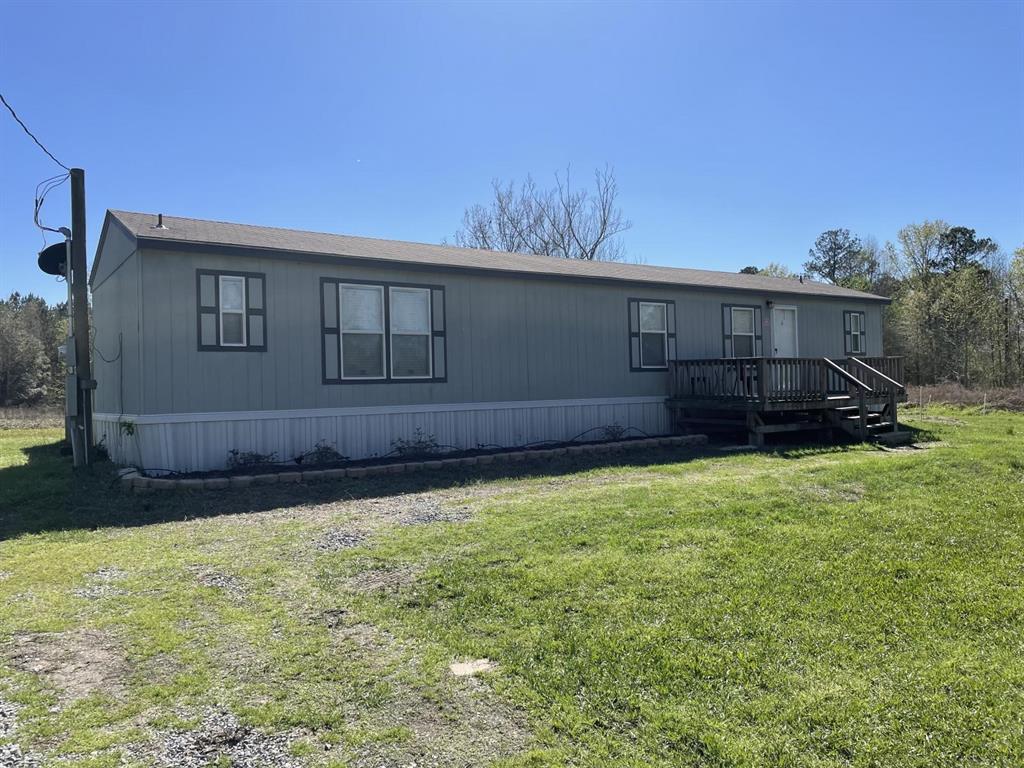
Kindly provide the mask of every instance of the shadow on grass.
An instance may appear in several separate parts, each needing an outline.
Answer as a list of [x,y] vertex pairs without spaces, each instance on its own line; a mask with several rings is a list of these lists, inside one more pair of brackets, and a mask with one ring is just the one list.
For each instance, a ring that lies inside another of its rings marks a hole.
[[[471,486],[481,483],[569,475],[603,467],[650,467],[682,463],[701,458],[729,456],[718,449],[724,443],[714,443],[703,449],[658,448],[628,453],[590,454],[471,467],[301,484],[254,486],[249,488],[208,491],[152,491],[140,494],[123,490],[118,483],[114,465],[105,460],[85,469],[73,470],[70,457],[60,456],[60,442],[26,447],[27,463],[0,469],[0,540],[50,531],[94,530],[103,527],[131,527],[227,515],[245,514],[283,508],[333,503]],[[815,454],[845,451],[856,445],[851,443],[789,444],[783,441],[764,451],[785,458],[797,458]]]

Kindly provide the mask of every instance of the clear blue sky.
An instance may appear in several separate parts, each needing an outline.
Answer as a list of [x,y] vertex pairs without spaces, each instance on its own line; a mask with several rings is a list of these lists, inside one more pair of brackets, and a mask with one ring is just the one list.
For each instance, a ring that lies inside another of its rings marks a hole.
[[[839,226],[886,241],[904,224],[932,217],[975,228],[1010,250],[1024,243],[1024,2],[788,4],[290,4],[140,3],[51,5],[8,1],[0,5],[0,91],[61,161],[87,169],[90,260],[106,207],[431,242],[453,235],[466,205],[488,199],[490,180],[533,176],[543,181],[570,163],[581,177],[607,162],[617,171],[622,208],[634,224],[625,241],[630,253],[651,263],[733,270],[774,260],[798,268],[818,232]],[[62,299],[65,289],[34,266],[41,240],[31,221],[33,188],[57,169],[6,114],[0,114],[0,294],[16,290]],[[43,219],[55,226],[68,223],[66,188],[50,196]]]

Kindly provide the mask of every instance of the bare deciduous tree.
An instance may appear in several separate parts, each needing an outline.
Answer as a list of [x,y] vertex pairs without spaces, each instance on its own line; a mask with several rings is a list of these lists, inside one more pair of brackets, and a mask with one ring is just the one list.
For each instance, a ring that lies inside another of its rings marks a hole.
[[503,184],[496,179],[493,183],[494,199],[487,205],[477,204],[465,210],[462,227],[454,235],[456,245],[489,250],[525,253],[583,260],[621,261],[626,257],[619,235],[631,226],[616,204],[617,186],[612,169],[595,170],[593,190],[572,188],[570,171],[555,175],[555,187],[547,190],[539,189],[531,177],[517,187],[514,182]]

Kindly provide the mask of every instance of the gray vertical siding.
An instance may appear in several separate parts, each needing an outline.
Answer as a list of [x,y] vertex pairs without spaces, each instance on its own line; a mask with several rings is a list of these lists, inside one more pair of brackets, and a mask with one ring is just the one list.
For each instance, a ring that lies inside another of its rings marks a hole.
[[[525,279],[450,271],[429,271],[307,263],[277,259],[144,251],[140,260],[141,312],[126,304],[118,315],[121,325],[130,325],[136,313],[140,320],[142,378],[132,386],[142,395],[135,413],[156,414],[384,406],[402,404],[639,396],[665,394],[668,380],[664,373],[630,372],[628,298],[674,299],[677,311],[678,355],[682,357],[716,357],[722,355],[722,303],[778,303],[798,306],[800,354],[844,357],[843,310],[863,310],[867,317],[867,353],[882,354],[881,304],[872,302],[614,284]],[[323,278],[442,285],[445,289],[447,336],[447,382],[322,384],[319,279]],[[266,274],[266,351],[199,351],[197,341],[196,270],[200,268],[254,271]],[[97,295],[97,307],[109,302],[107,295]],[[770,326],[764,330],[766,349],[770,349]],[[763,313],[766,326],[771,323],[767,306]]]
[[143,411],[142,388],[142,370],[140,360],[141,324],[145,318],[140,302],[142,289],[140,263],[141,256],[135,249],[135,241],[116,225],[110,225],[105,234],[103,256],[91,285],[94,338],[93,370],[97,385],[94,397],[94,409],[100,413],[139,413]]
[[[771,349],[769,301],[798,307],[800,355],[844,357],[843,311],[865,311],[868,322],[867,353],[881,355],[881,305],[876,302],[637,285],[481,275],[444,270],[430,271],[308,263],[271,258],[146,251],[119,270],[123,289],[134,264],[141,287],[141,301],[118,292],[97,292],[95,307],[104,316],[103,333],[133,325],[139,328],[138,350],[142,363],[126,389],[126,412],[152,414],[277,410],[398,405],[656,396],[667,392],[667,375],[660,372],[630,372],[627,302],[628,298],[670,299],[676,302],[679,357],[720,357],[722,353],[722,304],[734,303],[763,305],[765,349]],[[321,383],[320,277],[443,285],[446,290],[447,382],[328,384]],[[239,270],[266,274],[266,352],[199,351],[196,343],[196,269]],[[112,411],[109,376],[101,381],[99,411]]]

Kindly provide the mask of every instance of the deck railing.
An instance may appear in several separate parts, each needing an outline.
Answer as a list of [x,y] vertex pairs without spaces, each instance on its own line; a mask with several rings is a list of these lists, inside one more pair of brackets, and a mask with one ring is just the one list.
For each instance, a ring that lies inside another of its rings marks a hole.
[[672,397],[682,399],[719,400],[755,402],[792,402],[825,401],[832,397],[868,395],[888,396],[902,394],[902,358],[889,357],[832,360],[825,358],[721,358],[672,361],[670,368]]

